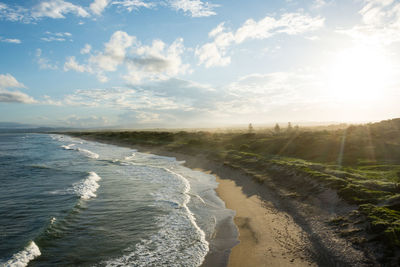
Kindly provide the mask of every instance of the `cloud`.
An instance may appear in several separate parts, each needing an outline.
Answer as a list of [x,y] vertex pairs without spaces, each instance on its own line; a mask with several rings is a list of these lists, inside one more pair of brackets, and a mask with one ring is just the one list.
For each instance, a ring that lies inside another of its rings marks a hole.
[[91,73],[96,74],[100,81],[105,82],[108,80],[106,72],[115,72],[120,66],[124,66],[128,72],[122,77],[130,84],[137,84],[145,80],[153,80],[164,79],[185,73],[189,70],[189,65],[182,63],[181,55],[184,52],[183,39],[178,39],[169,46],[160,40],[154,40],[150,46],[142,45],[135,36],[131,36],[125,32],[118,31],[113,34],[108,42],[104,46],[104,50],[90,54],[86,64],[79,64],[74,58],[68,57],[64,67],[65,70],[75,70],[80,72],[85,71]]
[[339,29],[337,32],[346,34],[355,39],[366,44],[383,45],[388,45],[400,41],[400,4],[398,1],[388,0],[365,0],[364,5],[359,12],[362,17],[362,23],[359,24],[349,29]]
[[169,77],[174,77],[180,74],[186,73],[190,66],[182,63],[181,56],[185,50],[182,38],[178,38],[169,46],[160,40],[154,40],[151,46],[146,46],[139,44],[132,52],[132,53],[126,60],[128,70],[128,74],[123,77],[131,84],[136,84],[141,82],[146,79],[151,80],[167,79]]
[[64,65],[64,71],[75,70],[73,71],[82,72],[88,71],[84,65],[81,65],[77,63],[75,57],[73,56],[69,57],[68,56],[67,60]]
[[151,8],[157,5],[154,3],[145,2],[140,0],[124,0],[122,1],[113,1],[112,4],[117,6],[120,8],[124,8],[130,12],[131,12],[140,8]]
[[200,0],[170,0],[169,3],[172,8],[178,11],[181,10],[186,14],[187,14],[193,17],[206,17],[214,15],[217,15],[213,8],[219,7],[219,5],[208,3],[210,2],[204,2]]
[[12,75],[8,74],[0,74],[0,89],[11,88],[25,88],[25,85],[24,85],[16,80]]
[[18,6],[16,6],[12,7],[6,4],[2,3],[0,3],[0,20],[4,20],[16,22],[14,21],[20,21],[25,23],[29,23],[32,19],[31,17],[28,9]]
[[155,6],[156,4],[154,3],[146,2],[139,0],[123,0],[119,1],[103,0],[96,0],[90,4],[90,9],[93,13],[97,15],[101,15],[104,10],[109,6],[112,5],[125,9],[129,12],[131,12],[140,8],[151,8]]
[[54,41],[61,42],[68,41],[66,40],[72,41],[71,36],[72,38],[72,34],[68,32],[57,32],[53,33],[53,32],[46,31],[45,34],[46,36],[41,38],[41,40],[48,42],[52,42]]
[[228,50],[232,45],[242,43],[248,40],[258,39],[260,40],[270,38],[277,34],[284,33],[290,35],[297,35],[316,30],[324,26],[324,18],[319,16],[313,17],[299,13],[285,13],[278,19],[268,16],[258,21],[249,18],[244,24],[235,31],[227,31],[223,23],[220,24],[209,33],[209,37],[214,39],[213,41],[205,44],[197,48],[195,53],[199,60],[199,64],[203,64],[207,67],[220,66],[225,66],[229,64],[231,60],[229,55],[227,55]]
[[9,74],[0,74],[0,102],[15,103],[33,103],[38,102],[26,94],[19,91],[11,91],[5,89],[9,88],[25,88],[25,86],[21,83],[16,80],[16,78]]
[[85,45],[80,51],[81,54],[88,54],[90,53],[92,48],[91,45],[87,44],[85,44]]
[[15,103],[35,103],[38,102],[31,97],[26,94],[19,91],[10,91],[2,89],[0,89],[0,102]]
[[69,2],[61,0],[49,0],[40,2],[36,5],[28,9],[28,8],[23,7],[16,5],[11,6],[0,2],[0,20],[6,20],[15,22],[17,21],[25,23],[31,23],[39,19],[46,18],[60,19],[64,19],[66,14],[72,13],[79,17],[89,17],[90,15],[84,8],[78,5],[73,4]]
[[89,14],[84,8],[62,0],[51,0],[49,1],[44,1],[33,7],[31,13],[32,17],[36,19],[38,18],[47,17],[57,19],[65,18],[64,14],[73,13],[80,17],[89,17]]
[[105,8],[106,8],[110,1],[111,0],[96,0],[89,5],[91,6],[89,6],[92,12],[97,15],[101,15],[101,14]]
[[5,39],[0,36],[0,42],[9,43],[20,44],[21,42],[21,40],[17,39],[13,39],[5,38]]
[[95,89],[77,90],[73,93],[65,96],[60,100],[46,97],[45,101],[48,104],[68,106],[91,107],[109,108],[117,110],[134,111],[153,111],[155,112],[163,110],[186,110],[190,107],[184,103],[180,103],[171,98],[166,96],[162,96],[150,91],[140,90],[129,88],[112,87],[107,89]]
[[329,3],[325,0],[314,0],[312,4],[311,8],[315,9],[319,9],[324,7],[328,5]]
[[65,119],[60,122],[64,125],[66,125],[72,127],[92,127],[105,126],[109,125],[109,121],[106,117],[102,116],[98,116],[94,115],[85,117],[80,117],[74,114],[74,115],[69,116]]
[[58,69],[58,66],[54,64],[50,63],[50,62],[47,58],[43,57],[42,56],[42,51],[41,49],[37,49],[36,52],[36,60],[38,64],[40,69],[49,69],[54,70]]
[[126,49],[132,45],[136,38],[136,37],[128,35],[127,32],[119,31],[114,32],[109,41],[105,45],[104,52],[101,52],[96,55],[91,56],[90,61],[93,65],[97,66],[100,70],[105,71],[115,71],[118,66],[124,62],[126,53]]

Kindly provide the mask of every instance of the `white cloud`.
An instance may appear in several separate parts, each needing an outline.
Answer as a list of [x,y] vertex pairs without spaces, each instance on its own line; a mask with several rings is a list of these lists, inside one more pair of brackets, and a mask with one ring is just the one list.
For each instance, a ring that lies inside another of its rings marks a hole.
[[0,19],[2,20],[6,20],[15,22],[16,21],[20,21],[26,23],[30,22],[31,18],[32,19],[29,13],[29,10],[25,8],[18,6],[13,7],[6,5],[8,4],[0,3]]
[[64,65],[64,71],[74,70],[75,71],[79,72],[83,72],[87,71],[86,67],[77,63],[75,57],[73,56],[69,57],[68,56],[67,60]]
[[81,54],[90,54],[92,48],[91,45],[87,44],[85,44],[85,45],[80,51]]
[[217,66],[225,66],[230,64],[232,59],[228,56],[226,56],[226,47],[220,47],[215,43],[208,43],[204,45],[197,49],[195,53],[199,60],[199,64],[204,64],[206,68]]
[[367,44],[382,45],[389,45],[396,42],[400,42],[400,4],[398,1],[388,0],[365,0],[363,8],[358,12],[362,17],[362,23],[359,24],[349,29],[341,29],[337,31],[346,34],[359,41]]
[[206,2],[199,0],[170,0],[169,2],[172,8],[178,11],[181,10],[187,14],[188,14],[193,17],[205,17],[209,16],[216,15],[214,8],[220,6],[218,5],[212,4],[208,2]]
[[81,65],[74,59],[69,58],[65,65],[65,70],[73,70],[89,72],[95,74],[102,83],[108,80],[105,73],[117,71],[120,66],[124,66],[129,72],[123,76],[125,80],[131,84],[136,84],[141,82],[146,79],[151,80],[164,79],[188,72],[189,65],[182,63],[181,55],[184,51],[183,40],[179,38],[169,46],[160,40],[154,40],[151,46],[142,45],[135,36],[131,36],[124,31],[118,31],[113,34],[108,42],[104,46],[104,51],[99,51],[91,54],[86,65]]
[[130,83],[135,84],[139,83],[146,79],[152,80],[165,79],[186,73],[190,66],[182,63],[181,55],[184,51],[183,39],[178,37],[168,48],[165,43],[160,40],[154,40],[151,46],[144,46],[139,44],[130,57],[126,60],[129,73],[123,77]]
[[9,88],[25,88],[25,86],[21,83],[17,81],[15,77],[14,77],[10,74],[0,74],[0,102],[17,103],[35,103],[36,101],[31,97],[26,94],[19,91],[11,91],[5,89]]
[[74,114],[74,115],[69,116],[64,120],[59,121],[64,125],[67,125],[71,127],[94,127],[105,126],[109,125],[109,121],[106,117],[102,116],[98,116],[94,115],[85,117],[81,117]]
[[42,51],[41,49],[37,49],[36,52],[36,60],[38,64],[40,69],[49,69],[54,70],[58,69],[57,65],[53,64],[46,58],[42,56]]
[[116,5],[121,8],[124,8],[130,12],[134,10],[136,10],[140,8],[151,8],[155,6],[157,4],[153,3],[146,2],[139,0],[124,0],[122,1],[114,1],[113,0],[112,5]]
[[36,20],[46,17],[56,19],[64,19],[66,14],[72,13],[80,17],[89,17],[90,15],[84,8],[78,5],[73,4],[69,2],[61,0],[49,0],[40,2],[36,5],[28,9],[20,6],[16,5],[11,6],[0,2],[0,19],[4,20],[13,21],[19,21],[25,23],[30,23]]
[[90,4],[90,8],[93,13],[97,15],[101,15],[101,14],[105,8],[106,8],[110,1],[111,0],[96,0]]
[[49,1],[44,1],[33,7],[31,14],[33,18],[37,19],[38,18],[46,17],[58,19],[65,18],[64,14],[73,13],[80,17],[89,17],[89,14],[83,7],[72,4],[72,3],[61,0],[51,0]]
[[160,120],[160,114],[149,112],[141,112],[137,114],[136,117],[137,118],[139,123],[144,123],[159,122]]
[[35,103],[38,102],[31,97],[26,94],[19,91],[11,91],[0,89],[0,102],[15,103]]
[[0,42],[9,43],[20,44],[21,42],[21,40],[17,39],[13,39],[7,38],[3,39],[0,35]]
[[235,118],[237,123],[251,119],[253,122],[258,121],[264,122],[272,119],[267,116],[279,116],[280,113],[287,117],[289,113],[294,117],[296,108],[306,109],[308,107],[315,108],[316,103],[326,103],[320,88],[324,88],[319,77],[312,72],[308,71],[296,71],[294,72],[276,72],[261,74],[256,73],[242,77],[230,84],[225,89],[224,98],[217,99],[215,102],[216,107],[213,113],[216,118],[220,118],[225,117],[230,119]]
[[214,38],[213,42],[207,43],[196,49],[195,53],[199,60],[199,64],[203,64],[207,67],[218,66],[224,66],[230,64],[230,58],[227,54],[228,48],[234,44],[239,44],[245,41],[255,39],[266,39],[280,33],[284,33],[290,35],[296,35],[316,30],[324,26],[324,18],[319,16],[315,17],[298,13],[284,13],[279,20],[268,16],[258,21],[251,19],[247,20],[244,24],[235,31],[228,31],[227,32],[223,22],[209,33],[209,37]]
[[314,0],[311,7],[314,9],[319,9],[328,5],[328,2],[325,0]]
[[126,53],[126,49],[132,45],[136,38],[127,34],[126,32],[120,31],[116,31],[111,37],[109,41],[105,45],[104,52],[100,52],[95,55],[92,55],[89,60],[91,66],[101,72],[106,71],[116,71],[117,67],[124,62]]
[[54,41],[61,42],[68,41],[66,40],[72,41],[71,36],[72,38],[72,34],[68,32],[57,32],[53,33],[53,32],[46,31],[45,33],[45,37],[42,37],[41,40],[48,42],[52,42]]
[[155,6],[156,5],[155,3],[145,2],[141,0],[123,0],[119,1],[103,0],[96,0],[90,4],[90,8],[93,13],[97,15],[101,15],[102,13],[108,6],[113,5],[117,6],[118,8],[122,8],[127,10],[127,11],[131,12],[140,8],[151,8]]
[[15,77],[14,77],[10,74],[0,74],[0,89],[11,88],[25,88],[25,86],[21,83],[17,81]]
[[268,16],[261,20],[257,22],[252,19],[247,20],[235,33],[235,39],[236,43],[241,43],[246,40],[251,39],[265,39],[270,37],[276,34],[283,33],[291,35],[301,34],[307,32],[316,30],[320,28],[324,25],[324,19],[318,16],[313,18],[308,15],[304,15],[299,13],[285,13],[277,20],[273,18]]

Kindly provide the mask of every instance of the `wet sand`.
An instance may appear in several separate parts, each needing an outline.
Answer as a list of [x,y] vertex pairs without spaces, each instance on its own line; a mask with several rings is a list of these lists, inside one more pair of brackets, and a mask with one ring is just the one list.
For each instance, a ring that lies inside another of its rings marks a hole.
[[[302,230],[291,218],[288,214],[276,210],[271,203],[266,202],[262,200],[256,195],[248,197],[242,192],[242,188],[236,184],[233,180],[217,178],[219,185],[217,191],[218,195],[225,201],[227,207],[236,211],[235,223],[239,229],[239,236],[240,244],[233,248],[229,260],[229,266],[307,266],[314,265],[304,252],[304,248],[308,246],[305,238],[305,234]],[[253,186],[257,187],[259,185],[255,184]]]

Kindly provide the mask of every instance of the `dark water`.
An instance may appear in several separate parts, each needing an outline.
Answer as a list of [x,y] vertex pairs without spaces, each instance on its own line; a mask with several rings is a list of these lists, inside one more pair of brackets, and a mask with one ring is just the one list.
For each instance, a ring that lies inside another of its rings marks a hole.
[[173,158],[140,153],[131,149],[85,141],[61,135],[17,134],[1,134],[0,142],[0,265],[7,266],[199,266],[210,249],[209,242],[212,238],[217,222],[233,217],[233,212],[226,209],[224,204],[216,195],[214,190],[217,185],[213,176],[185,168]]

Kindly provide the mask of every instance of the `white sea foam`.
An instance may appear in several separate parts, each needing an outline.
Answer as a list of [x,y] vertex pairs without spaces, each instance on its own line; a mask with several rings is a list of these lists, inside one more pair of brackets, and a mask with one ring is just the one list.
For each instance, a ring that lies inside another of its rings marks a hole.
[[89,172],[89,175],[83,180],[79,182],[74,184],[73,186],[75,193],[83,199],[87,200],[91,198],[95,198],[97,196],[95,193],[99,187],[98,181],[102,178],[99,176],[94,172]]
[[157,233],[142,241],[135,246],[132,251],[119,258],[108,261],[106,265],[110,267],[119,266],[200,266],[209,250],[209,245],[206,240],[204,231],[197,225],[195,217],[189,209],[187,205],[190,200],[189,190],[191,189],[188,180],[181,175],[172,171],[167,168],[160,168],[173,175],[168,175],[154,176],[162,180],[162,184],[166,183],[170,186],[161,187],[158,193],[153,193],[158,205],[170,211],[168,215],[160,219],[159,223],[160,229]]
[[31,241],[27,247],[23,250],[13,255],[12,258],[5,263],[4,267],[23,267],[27,266],[30,261],[41,255],[41,253],[38,246],[32,241]]
[[72,147],[76,145],[74,144],[71,144],[67,145],[61,145],[63,146],[60,146],[66,150],[73,150],[74,148]]
[[133,160],[135,157],[136,156],[135,153],[132,153],[131,156],[129,156],[125,157],[125,160]]
[[90,158],[96,159],[99,158],[99,155],[91,151],[84,149],[78,147],[77,150],[78,151],[84,155]]

